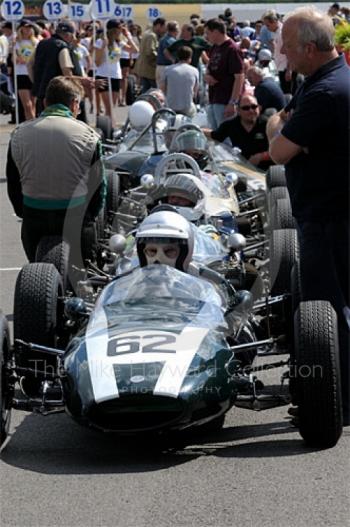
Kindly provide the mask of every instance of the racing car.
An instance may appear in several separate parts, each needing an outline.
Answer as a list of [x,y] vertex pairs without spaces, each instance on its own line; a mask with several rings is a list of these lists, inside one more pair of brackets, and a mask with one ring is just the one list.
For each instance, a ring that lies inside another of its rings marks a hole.
[[[79,297],[65,296],[60,275],[52,264],[34,263],[25,265],[19,274],[16,285],[14,308],[14,345],[10,344],[6,320],[1,314],[1,442],[5,442],[12,408],[31,411],[44,415],[64,411],[82,425],[120,434],[152,433],[157,435],[201,427],[222,428],[226,411],[234,406],[257,410],[293,403],[299,407],[299,431],[308,446],[331,447],[337,443],[342,431],[336,316],[331,306],[325,301],[298,302],[295,294],[268,295],[256,302],[249,291],[236,288],[218,272],[191,260],[192,229],[181,215],[164,226],[159,219],[160,212],[156,218],[150,215],[137,231],[140,266],[118,275],[91,271],[79,284]],[[176,226],[179,251],[175,255],[163,254],[166,259],[175,261],[174,265],[157,264],[153,253],[146,253],[146,239],[155,241],[157,229],[162,228],[161,235],[169,241]],[[282,367],[280,391],[273,393],[265,389],[257,373]]]

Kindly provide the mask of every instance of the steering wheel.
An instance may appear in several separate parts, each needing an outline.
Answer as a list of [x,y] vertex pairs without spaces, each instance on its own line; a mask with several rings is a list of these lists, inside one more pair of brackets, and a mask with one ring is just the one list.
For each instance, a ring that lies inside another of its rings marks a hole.
[[156,166],[154,176],[156,186],[159,185],[162,178],[172,174],[180,173],[189,173],[199,178],[201,177],[200,169],[198,164],[193,158],[186,154],[182,153],[171,153],[163,157]]

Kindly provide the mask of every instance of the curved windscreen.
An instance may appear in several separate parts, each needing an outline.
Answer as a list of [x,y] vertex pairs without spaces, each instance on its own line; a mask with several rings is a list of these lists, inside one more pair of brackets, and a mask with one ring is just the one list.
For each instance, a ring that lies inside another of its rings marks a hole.
[[115,280],[105,288],[98,300],[93,315],[98,319],[98,311],[102,308],[106,313],[109,326],[128,328],[138,326],[142,323],[144,328],[156,327],[160,329],[162,324],[169,329],[186,325],[211,329],[226,328],[226,323],[224,317],[225,308],[224,301],[212,284],[202,279],[184,273],[166,265],[152,265],[142,268],[138,268],[127,275]]

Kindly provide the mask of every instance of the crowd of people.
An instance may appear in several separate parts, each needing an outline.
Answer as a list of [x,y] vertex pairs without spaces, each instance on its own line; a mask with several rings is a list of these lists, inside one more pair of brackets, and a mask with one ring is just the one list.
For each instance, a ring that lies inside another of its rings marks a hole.
[[[204,20],[194,14],[180,30],[178,22],[157,18],[144,32],[134,24],[110,19],[104,28],[88,24],[78,30],[70,20],[61,20],[54,31],[25,20],[19,24],[16,35],[12,35],[12,24],[2,24],[2,85],[7,85],[9,97],[14,61],[16,66],[18,94],[23,107],[22,125],[12,134],[7,167],[9,194],[15,210],[24,220],[22,231],[23,243],[31,246],[30,233],[38,233],[48,218],[53,232],[60,231],[67,208],[86,211],[87,195],[94,194],[97,205],[91,213],[95,217],[103,200],[104,179],[100,168],[99,137],[88,125],[77,126],[76,118],[84,119],[84,99],[96,100],[96,112],[112,116],[114,105],[126,105],[128,74],[135,76],[140,94],[154,87],[163,91],[167,104],[176,112],[193,117],[199,104],[207,110],[208,127],[203,130],[207,137],[237,146],[252,164],[265,169],[272,163],[284,164],[292,208],[299,234],[303,300],[329,300],[338,314],[344,424],[350,424],[349,362],[350,334],[349,261],[349,148],[350,68],[334,46],[334,26],[349,21],[349,12],[333,3],[327,15],[311,7],[302,7],[282,18],[273,10],[266,11],[258,21],[238,24],[229,8],[217,18]],[[72,181],[58,190],[42,170],[36,175],[35,164],[28,161],[32,155],[41,160],[38,143],[31,131],[34,122],[42,135],[42,146],[48,156],[51,146],[46,142],[47,128],[51,126],[46,117],[54,118],[55,133],[66,142],[66,158],[62,160],[59,138],[52,154],[56,175],[65,174]],[[83,157],[85,178],[81,178],[78,156]],[[91,166],[97,167],[93,184]],[[33,258],[32,251],[26,249],[29,261]],[[79,193],[70,192],[78,187]]]

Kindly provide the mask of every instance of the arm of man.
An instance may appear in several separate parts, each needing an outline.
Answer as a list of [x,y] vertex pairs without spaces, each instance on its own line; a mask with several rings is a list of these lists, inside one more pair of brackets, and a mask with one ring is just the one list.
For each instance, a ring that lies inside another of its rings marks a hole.
[[167,90],[167,80],[166,71],[165,69],[162,73],[160,80],[160,84],[159,87],[163,92],[166,96]]
[[206,51],[203,51],[201,55],[201,59],[203,63],[203,64],[207,65],[209,62],[209,57]]
[[277,164],[285,164],[302,151],[302,147],[294,143],[282,135],[281,131],[286,123],[288,116],[284,110],[281,111],[271,116],[267,124],[266,131],[269,142],[269,153],[272,160]]
[[147,38],[146,45],[146,49],[145,53],[146,55],[154,60],[157,58],[157,54],[158,44],[157,38],[152,34],[152,35],[143,38]]
[[63,48],[59,53],[58,57],[59,65],[64,76],[72,76],[73,74],[74,65],[73,64],[70,56],[69,51],[67,48]]
[[245,77],[244,73],[238,73],[234,74],[234,81],[231,96],[231,98],[229,102],[226,106],[224,112],[224,117],[228,117],[235,114],[237,105],[232,102],[234,101],[238,101],[240,96],[241,95],[244,83]]
[[177,45],[177,41],[175,41],[166,48],[164,49],[163,53],[165,57],[173,63],[177,62],[176,61],[176,55]]
[[16,215],[21,218],[23,217],[23,197],[19,171],[13,159],[11,149],[11,141],[8,148],[7,159],[6,171],[7,183],[7,190],[9,198],[14,210]]
[[[318,137],[328,135],[335,125],[334,120],[336,113],[336,104],[334,99],[327,92],[321,91],[315,92],[311,91],[298,96],[298,104],[293,112],[288,113],[288,119],[286,119],[283,110],[271,117],[271,124],[268,123],[268,137],[270,141],[270,156],[276,163],[285,164],[302,152],[309,153],[311,147],[315,152],[319,147]],[[278,120],[278,116],[285,121],[284,124]],[[288,106],[293,107],[294,98]],[[280,131],[280,135],[276,132]]]
[[224,121],[216,130],[204,129],[202,129],[206,136],[216,141],[223,142],[226,138],[230,136],[229,132],[229,128],[231,123],[228,121]]
[[102,158],[102,144],[98,140],[94,154],[91,161],[91,166],[88,184],[88,200],[89,198],[88,212],[92,218],[96,218],[99,212],[104,205],[107,191],[107,185]]

